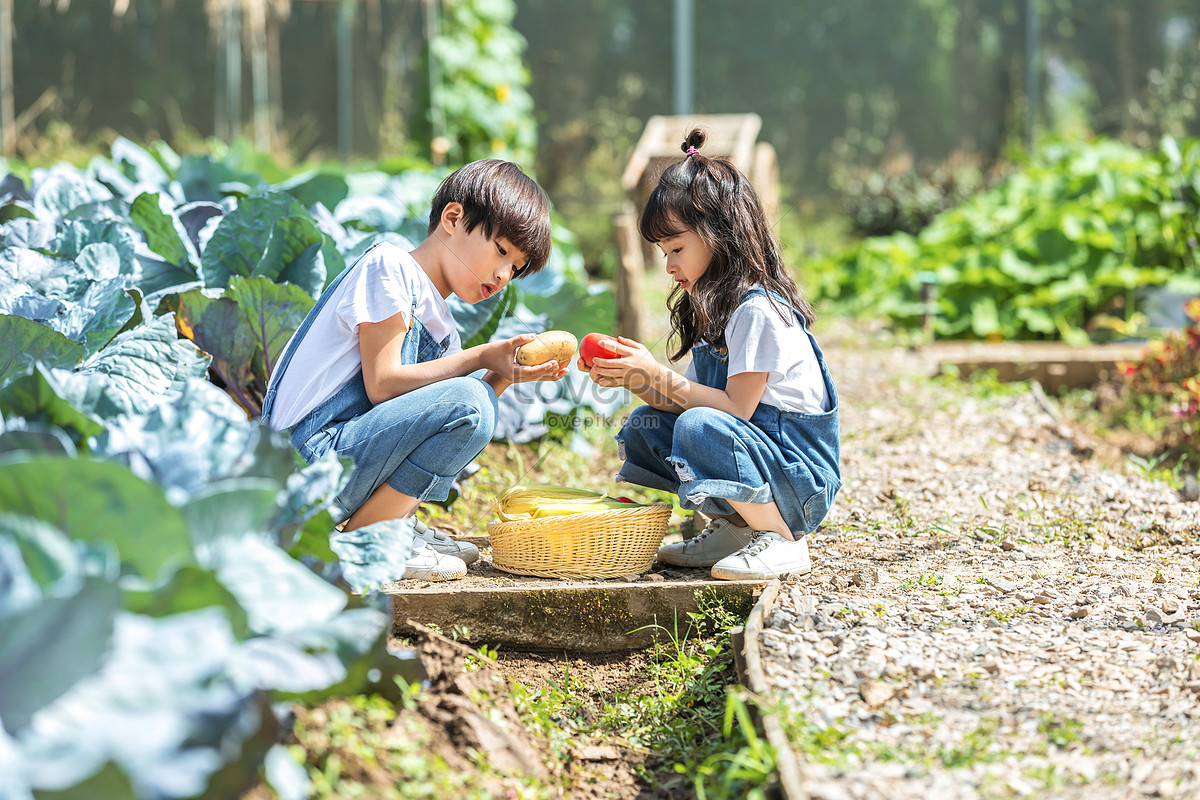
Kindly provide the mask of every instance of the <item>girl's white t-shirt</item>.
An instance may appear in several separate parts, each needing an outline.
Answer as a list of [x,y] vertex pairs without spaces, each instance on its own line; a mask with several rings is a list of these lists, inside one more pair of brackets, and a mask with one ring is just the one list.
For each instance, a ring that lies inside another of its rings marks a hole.
[[461,350],[461,343],[449,306],[411,254],[392,243],[383,243],[367,252],[338,285],[298,346],[284,374],[279,379],[269,424],[278,431],[293,426],[323,402],[333,396],[361,367],[358,326],[363,322],[376,323],[401,313],[411,328],[410,311],[434,339],[440,341],[449,336],[447,355]]
[[[759,295],[738,306],[730,317],[725,329],[729,377],[746,372],[764,372],[769,374],[761,402],[782,410],[818,415],[831,410],[831,403],[814,349],[805,330],[787,306],[779,305],[789,320],[785,322],[767,296]],[[695,364],[689,364],[685,372],[686,379],[696,381]]]

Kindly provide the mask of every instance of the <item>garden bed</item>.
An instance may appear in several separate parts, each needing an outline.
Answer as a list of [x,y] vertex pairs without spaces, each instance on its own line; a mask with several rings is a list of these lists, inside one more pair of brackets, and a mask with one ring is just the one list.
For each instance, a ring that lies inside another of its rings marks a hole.
[[1057,342],[936,342],[920,348],[922,356],[931,361],[934,374],[955,373],[964,378],[981,371],[994,370],[999,382],[1036,381],[1049,393],[1092,386],[1118,377],[1118,363],[1139,359],[1145,348],[1145,343],[1116,343],[1076,347]]

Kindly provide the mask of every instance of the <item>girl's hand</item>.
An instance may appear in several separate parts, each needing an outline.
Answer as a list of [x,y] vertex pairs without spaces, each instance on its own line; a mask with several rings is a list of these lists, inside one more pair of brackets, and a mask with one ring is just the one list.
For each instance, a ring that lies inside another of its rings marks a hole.
[[558,380],[567,374],[569,365],[552,360],[542,364],[526,366],[516,363],[516,351],[523,345],[536,339],[536,334],[529,333],[485,345],[488,349],[484,359],[484,366],[505,380],[511,383]]
[[635,393],[657,388],[663,368],[650,353],[646,347],[637,341],[622,336],[609,341],[609,348],[621,355],[617,358],[594,358],[589,372],[591,379],[602,387],[621,386]]

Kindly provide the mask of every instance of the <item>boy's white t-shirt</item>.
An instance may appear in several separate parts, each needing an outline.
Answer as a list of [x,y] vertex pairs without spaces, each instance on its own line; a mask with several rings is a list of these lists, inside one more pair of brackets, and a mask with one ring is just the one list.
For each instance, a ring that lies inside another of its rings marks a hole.
[[367,252],[338,285],[300,343],[285,372],[279,379],[270,421],[272,427],[280,431],[295,425],[320,404],[334,395],[361,367],[358,326],[363,322],[376,323],[401,313],[411,328],[410,313],[416,298],[415,316],[435,340],[440,341],[449,336],[447,355],[461,350],[461,342],[449,306],[411,254],[392,243],[383,243]]
[[[787,305],[778,304],[789,321],[782,318],[767,296],[759,295],[738,306],[730,317],[725,329],[729,377],[746,372],[769,372],[761,402],[782,410],[811,414],[820,414],[831,410],[831,403],[814,349],[805,330]],[[686,379],[696,381],[695,364],[689,364],[685,372]]]

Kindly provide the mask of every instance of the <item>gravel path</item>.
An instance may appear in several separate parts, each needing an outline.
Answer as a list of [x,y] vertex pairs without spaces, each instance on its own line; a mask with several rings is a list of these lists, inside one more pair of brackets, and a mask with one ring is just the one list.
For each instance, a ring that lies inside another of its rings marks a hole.
[[990,396],[960,384],[929,380],[930,360],[902,349],[872,351],[826,346],[843,401],[843,489],[827,522],[812,538],[814,572],[784,586],[759,643],[769,684],[783,692],[790,737],[801,761],[807,790],[815,798],[1055,798],[1200,797],[1200,592],[1197,537],[1200,504],[1182,501],[1168,486],[1101,466],[1084,436],[1053,415],[1054,405],[1026,387]]

